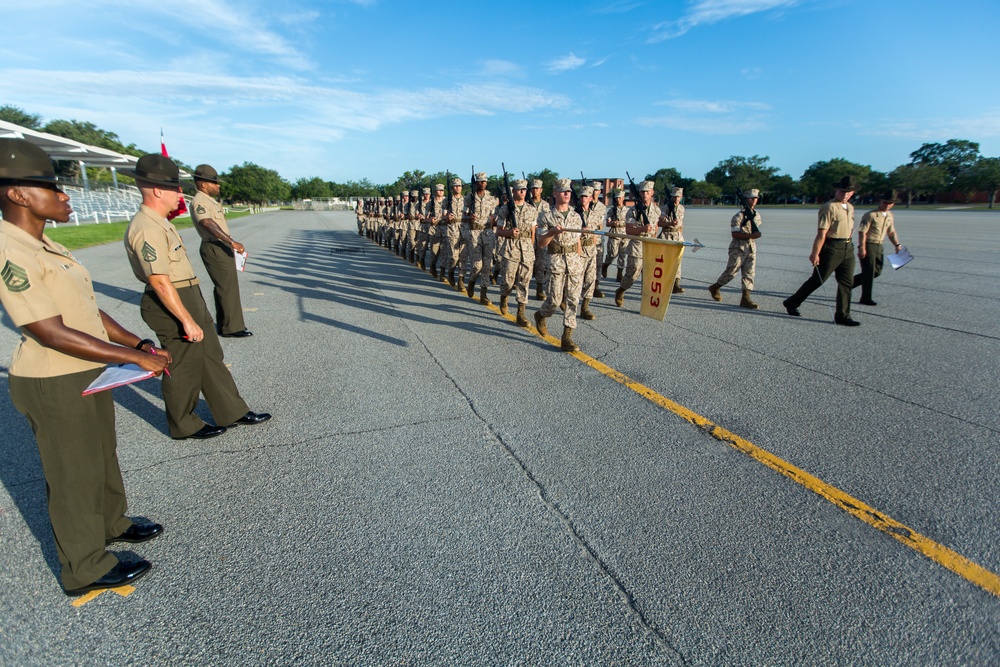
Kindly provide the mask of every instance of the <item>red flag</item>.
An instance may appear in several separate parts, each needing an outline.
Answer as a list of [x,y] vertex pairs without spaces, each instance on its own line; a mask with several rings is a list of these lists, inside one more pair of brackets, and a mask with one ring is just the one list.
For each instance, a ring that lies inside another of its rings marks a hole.
[[[185,199],[183,193],[179,199],[177,208],[166,216],[169,221],[188,212]],[[170,157],[164,142],[162,128],[161,131],[161,154],[165,157]]]

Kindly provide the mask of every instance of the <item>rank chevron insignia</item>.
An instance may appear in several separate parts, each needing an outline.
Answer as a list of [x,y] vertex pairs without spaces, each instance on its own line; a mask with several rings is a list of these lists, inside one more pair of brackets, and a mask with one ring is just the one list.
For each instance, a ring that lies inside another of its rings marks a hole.
[[148,262],[154,262],[157,258],[157,254],[155,248],[151,246],[148,242],[144,242],[141,253],[144,260]]
[[14,263],[8,259],[0,271],[0,277],[2,277],[4,283],[10,292],[18,293],[26,290],[31,286],[25,269]]

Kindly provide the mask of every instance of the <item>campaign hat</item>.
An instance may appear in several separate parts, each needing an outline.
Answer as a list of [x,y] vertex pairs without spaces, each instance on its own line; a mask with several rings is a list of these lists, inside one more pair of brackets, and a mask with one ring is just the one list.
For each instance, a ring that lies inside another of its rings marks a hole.
[[153,153],[141,156],[133,169],[120,169],[121,173],[157,186],[166,187],[178,187],[182,185],[180,180],[179,169],[175,163],[169,158],[160,154]]
[[881,197],[881,201],[886,202],[897,204],[902,202],[898,197],[898,191],[894,189],[890,190],[886,190]]
[[197,181],[203,181],[213,183],[218,183],[218,173],[213,167],[207,164],[201,164],[196,167],[193,178]]
[[857,181],[856,177],[852,175],[848,175],[843,177],[839,182],[833,184],[833,188],[845,191],[857,191]]
[[39,147],[24,139],[18,138],[2,138],[0,142],[0,181],[24,181],[46,183],[58,183],[63,182],[55,174],[52,162],[47,153]]

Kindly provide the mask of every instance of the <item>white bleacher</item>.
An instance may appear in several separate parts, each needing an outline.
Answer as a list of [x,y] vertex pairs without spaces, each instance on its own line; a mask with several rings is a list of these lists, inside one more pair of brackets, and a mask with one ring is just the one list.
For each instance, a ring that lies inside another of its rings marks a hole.
[[141,204],[141,195],[136,187],[128,186],[119,186],[118,188],[94,189],[87,191],[82,188],[69,186],[62,188],[70,197],[70,201],[73,211],[70,221],[78,225],[82,223],[106,223],[131,219]]

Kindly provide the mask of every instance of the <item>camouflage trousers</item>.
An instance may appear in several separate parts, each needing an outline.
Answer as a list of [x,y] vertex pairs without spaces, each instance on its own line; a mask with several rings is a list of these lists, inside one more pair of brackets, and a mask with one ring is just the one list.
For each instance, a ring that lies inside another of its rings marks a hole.
[[[684,241],[682,232],[676,231],[671,231],[661,228],[657,238],[682,242]],[[681,268],[682,262],[678,264],[676,279],[681,279]]]
[[421,225],[416,234],[416,244],[415,248],[416,256],[416,261],[425,264],[426,260],[426,254],[429,243],[429,229],[426,225]]
[[568,328],[575,328],[582,283],[583,260],[581,256],[574,253],[566,254],[550,254],[548,258],[548,279],[546,285],[546,299],[539,312],[542,317],[550,317],[564,300],[566,304],[563,320],[564,326]]
[[[613,261],[617,260],[617,268],[622,269],[625,267],[628,248],[628,241],[624,239],[612,238],[607,238],[607,249],[605,255],[604,264],[610,265]],[[620,230],[612,229],[611,233],[625,233],[624,229]]]
[[404,247],[408,254],[415,254],[416,250],[416,240],[417,230],[416,226],[408,225],[406,229]]
[[534,256],[518,256],[516,257],[508,257],[503,259],[503,271],[502,294],[516,293],[517,304],[526,304],[528,300],[528,290],[534,267]]
[[591,246],[583,246],[581,258],[582,266],[581,278],[582,282],[581,295],[581,299],[591,299],[597,284],[599,266],[598,268],[599,261],[596,244]]
[[466,281],[470,282],[473,276],[482,275],[486,277],[487,285],[492,271],[493,256],[496,244],[496,237],[494,232],[488,229],[478,230],[463,228],[462,235],[467,247],[462,250],[466,260],[465,269]]
[[620,285],[621,290],[627,290],[637,281],[642,271],[643,261],[642,246],[640,241],[631,241],[627,253],[626,265]]
[[461,239],[458,227],[450,224],[441,240],[441,248],[438,260],[438,266],[443,268],[449,272],[457,266],[460,255],[460,247]]
[[444,265],[441,263],[442,257],[442,250],[446,245],[446,239],[443,233],[444,230],[432,226],[428,241],[428,250],[430,254],[430,258],[427,265],[432,268],[440,268]]
[[741,240],[733,239],[730,244],[727,266],[716,282],[720,286],[728,284],[736,275],[738,271],[742,271],[742,286],[744,290],[752,291],[754,286],[756,255],[755,243],[751,240]]
[[547,260],[548,254],[546,250],[535,245],[535,255],[536,259],[534,265],[533,273],[537,289],[543,291],[547,281]]

